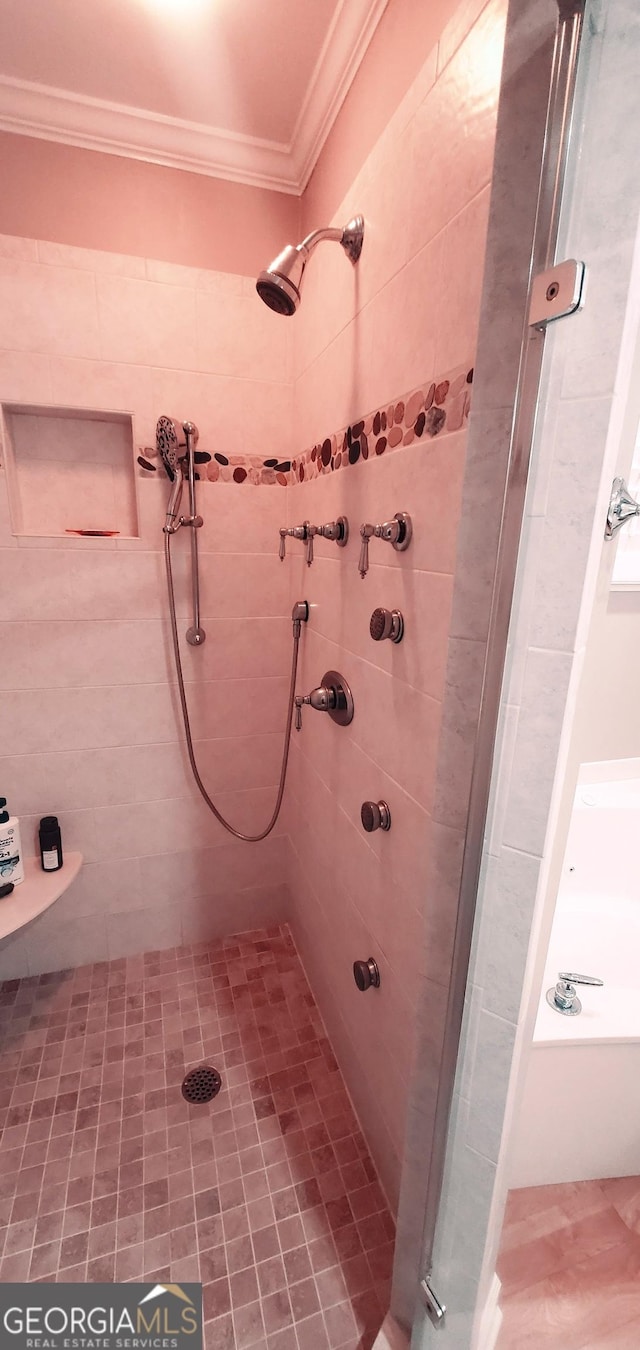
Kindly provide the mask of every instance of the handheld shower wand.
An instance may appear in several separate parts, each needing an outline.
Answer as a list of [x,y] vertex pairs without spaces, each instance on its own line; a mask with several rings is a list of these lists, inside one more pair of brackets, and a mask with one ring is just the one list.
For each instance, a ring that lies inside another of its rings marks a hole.
[[[203,520],[196,509],[195,464],[195,449],[198,438],[198,430],[194,423],[188,421],[181,424],[173,419],[164,416],[159,419],[156,429],[156,444],[168,475],[173,483],[163,528],[165,535],[173,535],[183,526],[191,527],[191,563],[193,622],[187,631],[186,638],[190,645],[199,646],[205,641],[206,634],[200,623],[198,546],[196,530],[202,526]],[[188,480],[189,496],[189,516],[179,514],[185,476]]]
[[181,520],[178,515],[183,489],[183,475],[181,470],[176,476],[174,480],[166,512],[165,523],[163,529],[165,533],[174,533],[180,528]]

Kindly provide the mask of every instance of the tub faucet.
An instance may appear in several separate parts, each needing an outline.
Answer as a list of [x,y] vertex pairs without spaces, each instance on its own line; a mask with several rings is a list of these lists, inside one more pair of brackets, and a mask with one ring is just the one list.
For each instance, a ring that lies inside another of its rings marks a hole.
[[571,1016],[578,1015],[582,1009],[582,1004],[577,994],[575,986],[577,984],[602,987],[604,982],[596,977],[586,976],[568,972],[559,972],[557,985],[546,992],[546,1000],[553,1009],[564,1015]]

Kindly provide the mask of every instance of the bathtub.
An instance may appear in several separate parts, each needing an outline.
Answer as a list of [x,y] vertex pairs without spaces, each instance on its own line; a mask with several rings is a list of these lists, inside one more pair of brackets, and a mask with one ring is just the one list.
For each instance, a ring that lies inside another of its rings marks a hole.
[[[574,804],[520,1113],[513,1147],[510,1186],[519,1187],[640,1174],[640,760],[583,766]],[[577,1017],[563,1017],[546,1004],[546,990],[554,985],[561,970],[601,977],[605,987],[577,986],[583,1010]]]

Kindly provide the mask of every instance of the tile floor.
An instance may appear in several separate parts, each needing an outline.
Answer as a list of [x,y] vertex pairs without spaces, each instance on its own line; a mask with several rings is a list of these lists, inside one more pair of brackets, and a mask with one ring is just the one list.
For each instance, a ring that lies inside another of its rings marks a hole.
[[[0,985],[0,1219],[2,1223],[0,1281],[202,1280],[207,1350],[332,1350],[370,1347],[387,1308],[394,1230],[363,1139],[288,931],[276,929]],[[203,1061],[215,1064],[224,1078],[220,1095],[207,1106],[187,1105],[179,1092],[185,1069]]]
[[497,1270],[502,1286],[500,1302],[504,1318],[496,1350],[620,1350],[637,1350],[640,1345],[640,1177],[626,1177],[515,1190],[509,1194]]

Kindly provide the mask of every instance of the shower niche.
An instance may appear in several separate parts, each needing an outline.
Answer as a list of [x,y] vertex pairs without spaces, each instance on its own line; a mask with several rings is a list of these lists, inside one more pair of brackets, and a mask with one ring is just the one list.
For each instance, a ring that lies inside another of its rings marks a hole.
[[43,537],[60,537],[113,535],[128,538],[138,538],[138,529],[133,418],[129,413],[6,402],[0,405],[2,425],[3,458],[6,469],[12,530],[15,535]]

